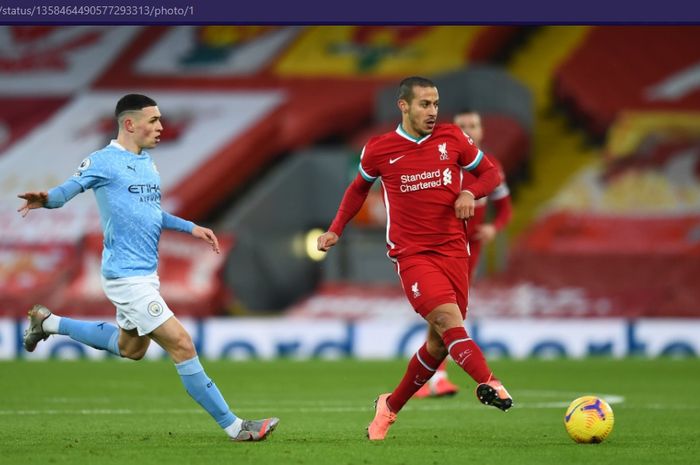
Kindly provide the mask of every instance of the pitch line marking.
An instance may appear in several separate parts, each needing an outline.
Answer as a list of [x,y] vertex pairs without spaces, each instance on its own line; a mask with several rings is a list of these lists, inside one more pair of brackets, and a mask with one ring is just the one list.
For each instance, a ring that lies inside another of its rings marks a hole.
[[[198,408],[170,409],[146,409],[142,410],[125,408],[123,409],[88,408],[71,410],[53,409],[8,409],[0,410],[0,416],[31,415],[170,415],[185,415],[202,414],[205,412]],[[237,407],[235,411],[242,412],[287,413],[291,414],[310,413],[360,413],[372,411],[371,403],[337,405],[331,405],[327,402],[311,403],[299,402],[306,405],[291,405],[287,406],[273,405],[242,405]],[[404,410],[423,412],[440,411],[479,410],[485,408],[477,402],[469,403],[440,402],[436,403],[430,401],[424,404],[417,402],[407,405]],[[564,409],[569,405],[569,401],[545,402],[520,402],[516,402],[515,409]],[[680,406],[671,404],[667,405],[656,403],[638,405],[636,408],[656,409],[689,409],[698,410],[700,406]],[[624,401],[623,396],[611,395],[601,396],[613,403],[620,403]]]
[[[286,413],[356,413],[372,411],[371,402],[365,403],[342,403],[335,401],[327,401],[283,400],[274,405],[268,404],[267,401],[253,401],[236,408],[237,411]],[[72,410],[66,409],[10,409],[0,410],[0,416],[23,415],[140,415],[144,414],[163,415],[186,415],[204,413],[199,408],[173,409],[151,409],[141,410],[129,409],[85,408]],[[566,409],[572,399],[587,394],[582,392],[568,391],[542,390],[521,390],[515,391],[516,409]],[[403,410],[416,411],[440,411],[473,410],[483,409],[483,405],[476,403],[465,403],[444,402],[435,404],[431,402],[423,403],[414,401],[406,406]],[[610,404],[622,404],[625,400],[624,395],[597,393]],[[518,401],[518,396],[541,398],[557,397],[567,399],[547,402]],[[637,407],[652,409],[673,409],[674,405],[666,405],[655,403]],[[54,397],[46,400],[55,403],[69,403],[71,399],[63,397]],[[103,403],[109,399],[102,397],[88,400]],[[683,409],[700,407],[684,406]]]

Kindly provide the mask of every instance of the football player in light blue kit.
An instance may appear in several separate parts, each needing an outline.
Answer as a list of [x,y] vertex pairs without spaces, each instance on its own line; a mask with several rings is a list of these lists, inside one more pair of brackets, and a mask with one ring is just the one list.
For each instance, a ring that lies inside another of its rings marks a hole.
[[115,112],[119,129],[117,139],[84,159],[73,176],[63,184],[46,192],[28,192],[17,196],[26,202],[18,211],[25,217],[30,210],[41,208],[59,208],[80,193],[92,188],[97,200],[104,237],[102,260],[102,281],[104,293],[115,304],[118,327],[105,322],[87,322],[58,316],[41,305],[35,305],[29,312],[29,326],[24,335],[24,347],[31,353],[38,343],[53,334],[66,335],[83,344],[134,360],[143,358],[152,339],[161,346],[171,357],[187,391],[217,422],[233,441],[257,441],[267,438],[280,420],[274,417],[261,420],[242,420],[232,413],[217,387],[206,374],[199,360],[190,335],[168,307],[159,292],[159,279],[157,275],[158,244],[162,228],[181,231],[208,242],[215,252],[219,253],[218,241],[213,231],[163,211],[160,205],[160,177],[150,156],[145,150],[156,147],[163,129],[160,112],[155,101],[145,95],[129,94],[119,99]]

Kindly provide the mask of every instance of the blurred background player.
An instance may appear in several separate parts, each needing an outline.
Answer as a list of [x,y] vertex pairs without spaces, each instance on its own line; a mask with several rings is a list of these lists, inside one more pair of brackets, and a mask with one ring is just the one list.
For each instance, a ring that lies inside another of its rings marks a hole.
[[[499,169],[502,181],[497,188],[486,197],[477,199],[473,216],[467,220],[467,237],[469,249],[469,282],[472,284],[479,261],[482,246],[493,241],[499,231],[503,229],[511,219],[512,211],[510,192],[505,179],[505,174],[501,164],[496,157],[485,152],[485,156]],[[447,358],[440,365],[429,381],[418,390],[414,396],[418,398],[451,396],[457,393],[460,388],[449,380],[446,366]],[[465,109],[455,114],[453,122],[472,138],[478,147],[482,147],[484,133],[480,113],[470,109]],[[476,180],[470,172],[464,172],[463,186],[467,186]],[[492,221],[486,221],[487,205],[489,200],[494,208]]]
[[39,342],[54,334],[66,335],[76,341],[121,357],[138,360],[143,358],[152,339],[171,356],[187,392],[215,419],[233,441],[256,441],[266,438],[280,421],[276,418],[250,421],[239,418],[232,413],[218,388],[206,374],[200,362],[190,335],[166,304],[159,291],[160,283],[157,273],[158,247],[162,228],[188,233],[211,244],[213,251],[219,253],[219,243],[213,231],[173,215],[161,209],[160,176],[148,152],[144,150],[154,148],[158,143],[163,129],[160,112],[155,101],[145,95],[127,94],[118,101],[115,111],[119,129],[117,139],[84,159],[73,176],[61,185],[46,192],[28,192],[17,196],[26,202],[18,210],[24,218],[30,210],[41,208],[59,208],[80,193],[92,188],[97,200],[103,230],[102,281],[104,293],[115,304],[118,327],[108,323],[82,321],[56,315],[42,305],[35,305],[29,312],[30,324],[24,335],[24,348],[32,353]]
[[[426,341],[409,362],[405,375],[393,392],[379,395],[375,403],[375,416],[367,430],[369,440],[383,440],[401,408],[431,376],[449,353],[459,366],[477,382],[477,396],[482,403],[493,405],[505,411],[511,407],[512,400],[501,382],[495,378],[480,349],[468,335],[464,326],[468,295],[468,257],[464,221],[474,214],[475,200],[489,194],[501,181],[501,176],[495,166],[488,161],[470,137],[452,124],[436,124],[439,101],[438,90],[432,81],[417,76],[403,79],[399,87],[397,103],[403,117],[396,130],[370,139],[362,150],[359,173],[346,190],[336,215],[327,232],[319,236],[316,247],[325,252],[337,243],[344,228],[360,209],[374,181],[380,178],[384,188],[387,213],[387,245],[389,258],[394,262],[406,296],[413,307],[430,325]],[[472,171],[477,179],[464,188],[460,182],[462,169]]]

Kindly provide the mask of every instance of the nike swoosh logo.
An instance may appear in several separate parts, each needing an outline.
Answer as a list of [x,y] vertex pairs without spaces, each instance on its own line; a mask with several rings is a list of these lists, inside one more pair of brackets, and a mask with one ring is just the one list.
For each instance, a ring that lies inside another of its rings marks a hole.
[[389,158],[389,164],[393,164],[400,160],[401,159],[407,155],[403,155],[399,157],[394,159]]

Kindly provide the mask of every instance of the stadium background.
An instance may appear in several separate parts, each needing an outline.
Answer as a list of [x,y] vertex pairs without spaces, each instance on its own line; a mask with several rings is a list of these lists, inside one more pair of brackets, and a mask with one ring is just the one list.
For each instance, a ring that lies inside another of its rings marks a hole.
[[[64,315],[113,319],[113,306],[103,297],[99,281],[100,233],[93,195],[80,196],[63,209],[18,216],[16,193],[55,186],[71,174],[82,158],[114,137],[113,105],[124,92],[144,92],[157,100],[164,115],[164,139],[153,153],[164,183],[164,208],[213,228],[224,242],[224,254],[215,257],[204,245],[181,235],[163,235],[160,268],[163,296],[191,330],[201,354],[211,358],[343,357],[388,358],[410,354],[425,332],[403,296],[390,263],[385,257],[381,202],[374,192],[339,246],[322,261],[311,260],[306,251],[307,232],[328,226],[356,164],[359,151],[370,134],[392,129],[397,122],[394,89],[399,79],[414,74],[432,77],[440,88],[442,121],[465,106],[484,113],[485,147],[503,162],[513,194],[514,220],[506,232],[486,253],[472,289],[469,331],[491,356],[697,356],[700,350],[700,115],[700,27],[657,26],[398,26],[174,26],[21,26],[0,29],[0,359],[105,356],[61,338],[51,338],[30,355],[20,349],[26,309],[38,301]],[[161,358],[162,352],[152,347],[147,357]]]

